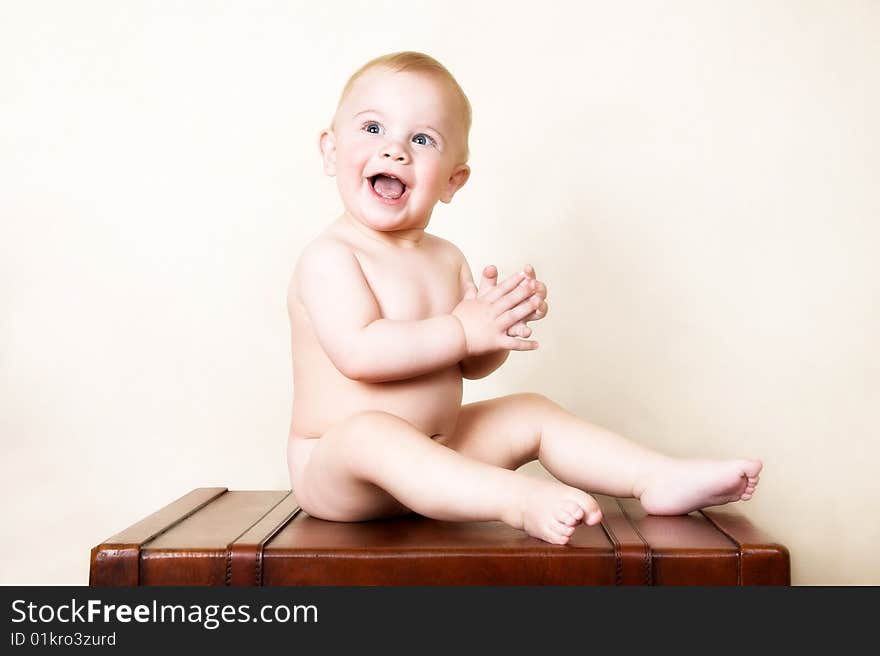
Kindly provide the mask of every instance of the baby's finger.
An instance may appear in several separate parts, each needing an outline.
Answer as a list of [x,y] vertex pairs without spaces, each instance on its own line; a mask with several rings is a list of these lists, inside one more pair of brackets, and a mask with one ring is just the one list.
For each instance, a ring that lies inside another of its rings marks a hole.
[[478,296],[482,297],[496,286],[498,273],[497,268],[493,265],[489,265],[483,268],[482,277],[479,286]]
[[542,299],[546,299],[547,295],[547,288],[544,283],[540,281],[536,281],[535,286],[536,292],[540,295]]
[[534,313],[525,319],[526,322],[535,321],[546,317],[550,308],[545,300],[538,308]]
[[542,299],[546,299],[547,295],[547,287],[545,283],[536,279],[534,268],[527,264],[521,273],[525,277],[535,281],[535,288],[541,295]]
[[535,293],[534,286],[534,281],[527,279],[523,279],[522,283],[512,290],[512,291],[493,302],[493,307],[498,315],[518,305],[527,299]]
[[523,274],[518,272],[509,276],[490,290],[484,298],[489,302],[493,302],[505,295],[517,287],[524,278]]
[[507,330],[507,334],[512,337],[518,337],[527,338],[531,336],[532,330],[525,323],[521,322],[512,326]]
[[505,312],[498,317],[500,325],[509,327],[523,320],[534,312],[539,306],[541,302],[539,297],[533,295],[530,299],[525,300],[515,307]]
[[518,339],[516,338],[508,337],[502,340],[501,347],[507,350],[518,351],[523,351],[536,350],[539,346],[538,342],[533,340]]

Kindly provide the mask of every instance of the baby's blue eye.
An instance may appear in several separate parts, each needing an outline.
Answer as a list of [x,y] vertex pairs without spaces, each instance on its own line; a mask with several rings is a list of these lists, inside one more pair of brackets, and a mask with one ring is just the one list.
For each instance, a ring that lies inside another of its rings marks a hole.
[[381,130],[379,125],[374,122],[364,124],[363,129],[367,132],[373,134],[379,134]]
[[427,135],[423,133],[419,133],[413,137],[413,142],[414,142],[420,145],[432,145],[435,143],[434,139]]

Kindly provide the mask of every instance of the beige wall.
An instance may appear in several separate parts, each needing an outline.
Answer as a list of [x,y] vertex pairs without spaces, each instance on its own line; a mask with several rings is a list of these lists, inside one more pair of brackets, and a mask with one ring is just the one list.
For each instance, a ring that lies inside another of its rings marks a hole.
[[470,96],[474,111],[472,179],[453,204],[436,211],[433,231],[459,244],[475,268],[493,261],[507,272],[529,260],[550,286],[551,316],[536,327],[542,350],[516,356],[493,377],[467,386],[467,401],[525,390],[540,391],[589,418],[674,455],[755,456],[766,462],[757,496],[739,509],[790,547],[796,584],[880,584],[877,460],[880,389],[878,229],[880,5],[870,2],[506,2],[262,3],[242,2],[107,2],[4,3],[0,8],[0,487],[0,583],[85,583],[90,547],[194,487],[219,484],[235,489],[287,488],[284,448],[292,392],[284,292],[297,253],[339,210],[333,182],[322,175],[315,143],[347,75],[372,55],[400,49],[423,49],[448,64]]

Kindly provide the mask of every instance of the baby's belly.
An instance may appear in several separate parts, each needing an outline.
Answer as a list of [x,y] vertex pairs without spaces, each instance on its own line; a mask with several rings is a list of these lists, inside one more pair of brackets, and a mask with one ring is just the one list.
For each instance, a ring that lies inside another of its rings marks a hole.
[[443,370],[408,380],[380,383],[364,383],[351,380],[336,372],[313,371],[296,375],[294,381],[294,399],[291,426],[291,435],[317,438],[334,425],[360,412],[371,410],[393,414],[411,423],[421,432],[429,436],[450,434],[455,428],[462,401],[462,378],[458,364]]

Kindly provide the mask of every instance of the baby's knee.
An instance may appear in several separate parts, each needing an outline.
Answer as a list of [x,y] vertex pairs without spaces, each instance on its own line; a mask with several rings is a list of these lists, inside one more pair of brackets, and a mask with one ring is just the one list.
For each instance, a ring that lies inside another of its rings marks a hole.
[[357,413],[346,420],[347,432],[362,436],[368,439],[374,436],[384,434],[389,431],[397,431],[403,429],[413,429],[412,425],[399,417],[387,412],[372,410]]
[[333,430],[333,442],[329,446],[341,454],[350,470],[357,474],[377,465],[377,458],[383,458],[395,452],[394,443],[411,433],[418,433],[413,426],[401,418],[389,413],[373,410],[360,412],[348,418]]
[[560,409],[559,405],[549,398],[541,394],[537,393],[528,392],[516,394],[511,397],[516,408],[528,414],[541,414],[549,412],[554,412]]
[[396,415],[380,411],[369,410],[356,413],[339,424],[331,431],[333,435],[333,442],[345,449],[349,453],[355,453],[366,449],[374,451],[383,445],[382,444],[400,433],[415,430],[413,426]]

